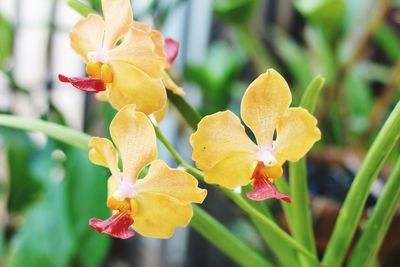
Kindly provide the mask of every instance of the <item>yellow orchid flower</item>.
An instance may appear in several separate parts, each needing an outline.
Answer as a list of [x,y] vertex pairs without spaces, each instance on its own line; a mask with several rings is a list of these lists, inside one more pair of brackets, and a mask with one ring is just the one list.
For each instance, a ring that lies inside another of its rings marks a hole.
[[[125,239],[134,235],[135,231],[146,237],[168,238],[172,235],[175,228],[187,226],[193,214],[191,203],[202,203],[207,193],[206,190],[198,188],[198,182],[193,176],[181,170],[169,168],[163,161],[157,159],[156,135],[153,127],[149,119],[144,113],[135,111],[135,105],[127,105],[116,114],[110,126],[110,131],[112,139],[119,152],[122,162],[122,172],[118,166],[118,153],[111,141],[105,138],[93,137],[90,141],[89,145],[91,149],[89,153],[89,159],[95,164],[107,167],[111,170],[111,176],[108,180],[108,199],[107,204],[114,214],[108,219],[103,221],[96,218],[90,219],[89,226],[98,231],[119,238]],[[151,165],[144,179],[138,179],[139,174],[147,165]]]
[[306,110],[302,108],[289,108],[291,101],[291,94],[287,83],[283,77],[272,68],[261,75],[247,88],[241,103],[241,114],[243,122],[248,126],[255,136],[257,144],[253,143],[247,135],[239,118],[230,111],[219,112],[205,117],[199,122],[198,129],[191,137],[190,142],[193,148],[193,153],[192,157],[198,168],[204,172],[206,182],[213,184],[218,184],[231,189],[248,184],[252,181],[253,191],[246,194],[249,198],[258,201],[270,198],[275,198],[290,202],[290,197],[278,191],[273,185],[273,181],[281,177],[283,173],[282,165],[286,160],[296,161],[305,155],[315,142],[319,140],[321,135],[320,131],[317,127],[317,120]]
[[59,77],[60,81],[70,83],[79,89],[90,92],[101,92],[103,99],[107,99],[114,108],[119,109],[128,104],[135,104],[138,111],[150,114],[165,107],[167,99],[163,81],[167,64],[166,54],[163,47],[164,43],[161,33],[151,29],[150,25],[134,22],[130,0],[102,0],[102,8],[105,19],[95,14],[90,14],[76,24],[70,34],[72,48],[82,57],[86,64],[86,71],[89,76],[88,78],[72,78],[61,75]]

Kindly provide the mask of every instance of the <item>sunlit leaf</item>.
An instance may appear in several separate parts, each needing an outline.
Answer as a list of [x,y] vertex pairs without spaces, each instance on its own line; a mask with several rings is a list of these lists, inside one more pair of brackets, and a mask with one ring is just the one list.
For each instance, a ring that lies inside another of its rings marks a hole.
[[9,57],[12,51],[13,43],[13,37],[14,33],[12,25],[2,16],[0,14],[0,40],[1,38],[0,45],[0,68],[1,70],[4,66],[5,60]]

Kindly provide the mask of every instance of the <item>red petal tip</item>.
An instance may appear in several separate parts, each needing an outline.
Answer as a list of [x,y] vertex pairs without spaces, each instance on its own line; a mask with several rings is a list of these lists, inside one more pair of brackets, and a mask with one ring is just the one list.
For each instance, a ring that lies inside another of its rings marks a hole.
[[106,90],[106,86],[104,82],[100,79],[88,77],[69,77],[59,74],[58,77],[59,81],[67,83],[69,83],[78,89],[87,92],[91,92],[98,93],[98,92]]
[[136,233],[129,228],[133,224],[133,220],[131,216],[125,213],[118,212],[106,220],[102,220],[97,218],[93,218],[89,220],[89,227],[101,233],[107,234],[116,238],[123,239],[127,239],[134,236]]
[[170,65],[172,65],[176,58],[178,54],[179,48],[179,42],[171,38],[167,37],[165,40],[164,49],[167,55],[167,63]]
[[254,191],[249,192],[246,194],[249,199],[257,201],[262,201],[268,199],[274,198],[280,200],[282,200],[286,202],[291,203],[291,197],[287,195],[278,191],[275,186],[271,183],[261,178],[257,178],[259,179],[254,179],[253,190]]

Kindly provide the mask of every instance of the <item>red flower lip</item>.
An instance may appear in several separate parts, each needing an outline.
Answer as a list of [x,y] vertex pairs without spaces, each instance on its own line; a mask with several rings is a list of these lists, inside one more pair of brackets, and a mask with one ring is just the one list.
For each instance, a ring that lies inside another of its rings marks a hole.
[[106,90],[106,86],[104,82],[100,79],[88,77],[69,77],[59,74],[58,77],[59,81],[67,83],[69,83],[78,89],[87,92],[92,92],[97,93]]
[[253,187],[253,191],[249,192],[246,194],[249,199],[257,201],[260,201],[272,198],[285,201],[286,202],[291,203],[291,197],[287,195],[278,191],[274,185],[268,181],[262,178],[255,178],[254,180]]
[[126,213],[122,212],[118,212],[106,220],[102,220],[97,218],[93,218],[89,220],[89,227],[101,233],[107,234],[116,238],[123,239],[127,239],[133,237],[136,233],[129,228],[133,223],[134,221],[130,215]]

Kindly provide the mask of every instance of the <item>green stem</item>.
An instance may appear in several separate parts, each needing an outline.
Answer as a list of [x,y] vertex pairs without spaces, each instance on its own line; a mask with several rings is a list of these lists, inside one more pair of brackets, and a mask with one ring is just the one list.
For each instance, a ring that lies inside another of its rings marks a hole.
[[[220,189],[241,208],[246,212],[252,217],[263,224],[264,226],[270,233],[275,235],[279,237],[281,242],[285,242],[289,246],[295,249],[307,257],[309,260],[318,265],[318,261],[315,256],[311,254],[311,253],[295,240],[292,238],[283,230],[276,224],[266,217],[256,209],[249,204],[242,196],[233,192],[233,191],[222,188]],[[188,173],[190,173],[200,180],[204,180],[203,174],[199,171],[183,160],[183,159],[163,135],[159,128],[155,126],[156,134],[160,141],[164,144],[167,149],[171,154],[178,164],[182,165]]]
[[341,266],[346,252],[352,240],[360,218],[371,187],[385,160],[396,143],[400,136],[400,103],[399,101],[387,120],[370,148],[362,165],[352,184],[352,185],[341,209],[323,259],[324,266],[335,267]]
[[347,267],[351,267],[366,266],[373,261],[377,254],[394,216],[398,205],[400,201],[400,156],[392,173],[390,176],[382,194],[379,198],[377,203],[374,208],[372,213],[353,252]]
[[[315,255],[317,254],[312,224],[312,217],[310,207],[308,189],[308,184],[306,162],[306,158],[302,158],[297,162],[289,162],[290,194],[292,198],[292,202],[290,208],[290,215],[292,219],[295,218],[290,224],[293,236],[304,246]],[[300,106],[306,109],[311,113],[314,113],[322,87],[324,83],[324,79],[320,76],[316,76],[310,83],[306,89],[300,102]],[[300,257],[303,266],[309,266],[311,263],[303,257]]]
[[[242,241],[237,238],[227,229],[214,219],[198,206],[194,206],[194,214],[193,221],[195,225],[194,228],[207,239],[239,264],[246,266],[273,266],[273,265],[256,253]],[[88,151],[89,147],[87,146],[90,136],[84,133],[62,126],[49,122],[10,115],[0,115],[0,125],[17,129],[29,131],[41,132],[46,135],[55,139],[82,150]],[[183,159],[176,152],[177,159]],[[193,170],[194,173],[199,173],[197,172]]]
[[173,105],[174,105],[185,120],[194,131],[197,129],[197,125],[200,121],[201,119],[201,115],[181,96],[176,95],[168,90],[167,91],[168,98]]
[[201,234],[214,245],[240,265],[252,267],[253,266],[274,266],[274,265],[262,258],[259,254],[255,252],[251,249],[242,241],[235,236],[226,228],[203,210],[197,205],[193,205],[193,209],[194,213],[193,217],[191,221],[191,225],[195,230]]
[[87,150],[90,136],[82,132],[53,123],[40,120],[33,119],[20,117],[17,116],[0,114],[0,125],[27,131],[32,131],[41,132],[50,137],[54,139],[65,143],[83,150]]
[[80,14],[84,17],[85,17],[92,13],[94,14],[98,13],[97,12],[80,1],[76,0],[67,0],[67,5],[69,6]]

